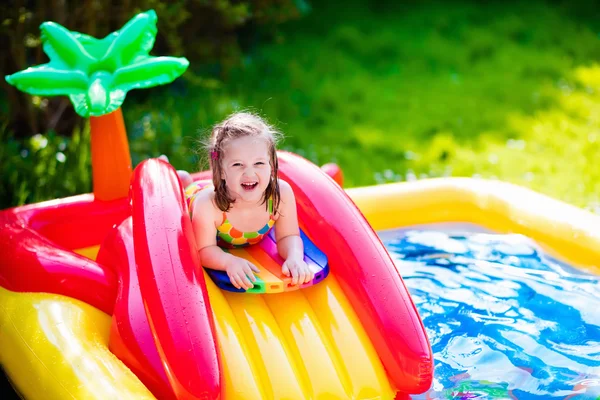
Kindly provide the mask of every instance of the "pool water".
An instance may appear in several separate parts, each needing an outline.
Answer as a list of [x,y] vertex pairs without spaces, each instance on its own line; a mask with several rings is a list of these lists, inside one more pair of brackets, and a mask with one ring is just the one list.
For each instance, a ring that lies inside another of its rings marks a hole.
[[600,277],[571,267],[548,256],[532,241],[520,235],[503,235],[486,232],[474,226],[440,225],[433,227],[379,232],[380,237],[394,259],[420,313],[433,349],[435,363],[433,387],[425,394],[412,397],[416,399],[481,398],[510,399],[600,399]]

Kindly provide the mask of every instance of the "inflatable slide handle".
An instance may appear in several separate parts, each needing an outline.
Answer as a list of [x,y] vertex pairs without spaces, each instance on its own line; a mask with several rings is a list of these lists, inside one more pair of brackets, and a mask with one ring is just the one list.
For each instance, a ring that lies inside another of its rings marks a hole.
[[429,389],[433,376],[433,357],[424,327],[409,293],[384,246],[366,220],[341,187],[320,169],[304,159],[291,153],[279,152],[280,176],[291,184],[297,200],[299,221],[313,221],[315,223],[300,227],[327,255],[331,272],[336,277],[363,325],[396,389],[410,394],[423,393]]
[[194,399],[217,399],[220,395],[220,368],[212,312],[203,275],[198,273],[200,266],[197,252],[192,250],[194,246],[192,227],[180,182],[174,168],[163,160],[149,159],[137,166],[134,172],[131,191],[134,247],[140,290],[144,303],[146,315],[167,376],[177,398]]

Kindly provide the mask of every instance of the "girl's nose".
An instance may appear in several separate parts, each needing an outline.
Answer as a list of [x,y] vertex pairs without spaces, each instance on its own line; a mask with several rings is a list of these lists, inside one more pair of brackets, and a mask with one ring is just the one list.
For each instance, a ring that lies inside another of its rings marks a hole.
[[243,176],[250,177],[254,176],[256,171],[255,170],[253,167],[245,167],[243,171]]

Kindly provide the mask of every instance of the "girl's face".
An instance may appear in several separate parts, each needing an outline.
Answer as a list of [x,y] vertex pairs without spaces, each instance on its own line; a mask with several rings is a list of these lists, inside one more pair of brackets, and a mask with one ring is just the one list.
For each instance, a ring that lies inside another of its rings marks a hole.
[[249,203],[255,203],[260,202],[265,191],[271,179],[271,169],[268,143],[264,138],[248,136],[245,136],[228,141],[223,149],[222,169],[228,192],[234,200]]

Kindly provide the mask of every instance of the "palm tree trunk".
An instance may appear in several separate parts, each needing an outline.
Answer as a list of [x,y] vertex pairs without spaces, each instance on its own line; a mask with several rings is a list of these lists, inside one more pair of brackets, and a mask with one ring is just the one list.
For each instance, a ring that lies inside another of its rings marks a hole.
[[132,166],[127,137],[121,107],[112,113],[98,117],[90,117],[91,133],[91,142],[93,185],[93,191],[96,199],[106,201],[128,196]]

